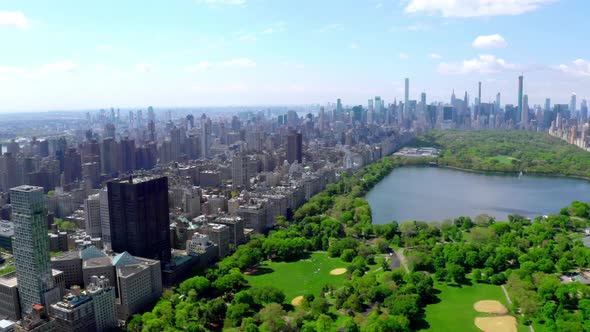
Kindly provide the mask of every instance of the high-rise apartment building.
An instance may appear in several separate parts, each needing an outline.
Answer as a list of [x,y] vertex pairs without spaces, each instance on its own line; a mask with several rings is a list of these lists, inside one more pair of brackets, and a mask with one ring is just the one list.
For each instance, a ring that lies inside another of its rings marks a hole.
[[59,300],[59,290],[54,283],[50,261],[49,240],[47,234],[47,215],[44,204],[43,193],[43,188],[24,185],[10,189],[10,194],[12,205],[12,213],[15,231],[13,248],[21,309],[28,313],[35,304],[49,305]]
[[110,239],[112,250],[116,252],[122,252],[127,251],[135,256],[159,260],[165,262],[169,262],[171,257],[170,229],[168,195],[168,177],[130,177],[126,179],[120,179],[108,182],[107,186],[108,190],[109,220],[111,234]]

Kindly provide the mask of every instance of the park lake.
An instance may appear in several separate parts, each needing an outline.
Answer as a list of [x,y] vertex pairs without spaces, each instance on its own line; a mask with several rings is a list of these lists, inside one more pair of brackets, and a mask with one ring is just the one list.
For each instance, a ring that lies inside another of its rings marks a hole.
[[499,221],[507,220],[509,214],[518,214],[532,218],[539,216],[558,213],[560,209],[567,206],[574,200],[588,202],[590,198],[590,181],[580,179],[529,175],[520,176],[512,174],[497,174],[469,172],[437,167],[402,167],[394,170],[371,190],[366,196],[372,210],[373,224],[384,224],[395,220],[399,222],[411,220],[424,221],[441,221],[462,216],[474,217],[484,213],[494,217]]

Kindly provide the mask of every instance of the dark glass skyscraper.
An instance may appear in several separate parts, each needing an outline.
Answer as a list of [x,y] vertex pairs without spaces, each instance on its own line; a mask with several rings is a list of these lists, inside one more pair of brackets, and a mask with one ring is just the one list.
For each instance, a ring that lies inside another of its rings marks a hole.
[[287,149],[286,158],[290,165],[295,161],[302,165],[302,134],[296,132],[293,130],[287,134]]
[[108,201],[110,221],[112,251],[119,252],[126,251],[135,256],[159,260],[165,262],[169,262],[171,257],[170,229],[169,218],[168,191],[168,177],[145,178],[139,177],[138,178],[120,179],[108,183]]

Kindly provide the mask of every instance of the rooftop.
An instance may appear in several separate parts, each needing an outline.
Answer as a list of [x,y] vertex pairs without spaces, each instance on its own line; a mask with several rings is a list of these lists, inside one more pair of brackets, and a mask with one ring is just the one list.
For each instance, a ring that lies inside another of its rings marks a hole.
[[42,187],[26,185],[23,185],[9,189],[12,191],[26,192],[43,191],[43,189]]

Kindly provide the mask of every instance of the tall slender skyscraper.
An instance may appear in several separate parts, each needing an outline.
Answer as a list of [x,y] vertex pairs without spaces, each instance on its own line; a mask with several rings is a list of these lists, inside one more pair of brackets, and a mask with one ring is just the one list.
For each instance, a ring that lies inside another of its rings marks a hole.
[[34,304],[41,304],[47,306],[58,301],[60,295],[59,290],[54,284],[50,262],[49,239],[47,235],[47,214],[45,208],[42,187],[24,185],[10,189],[10,195],[12,206],[12,216],[14,223],[14,235],[13,250],[21,309],[24,313],[30,313]]
[[523,103],[523,77],[521,74],[518,78],[519,82],[518,83],[518,104],[517,119],[517,123],[522,121]]
[[478,93],[477,110],[478,115],[481,111],[481,93],[482,83],[480,80],[478,83]]
[[119,253],[126,251],[133,255],[151,259],[157,259],[164,262],[169,262],[171,258],[170,230],[168,196],[168,177],[142,178],[133,178],[119,179],[107,183],[108,193],[108,206],[112,250]]
[[204,113],[201,118],[201,154],[203,158],[206,158],[210,157],[210,149],[212,141],[211,136],[211,121]]
[[409,78],[405,78],[405,86],[404,103],[404,113],[408,112],[409,94]]
[[576,93],[572,93],[570,103],[570,113],[572,117],[577,117],[577,106]]

